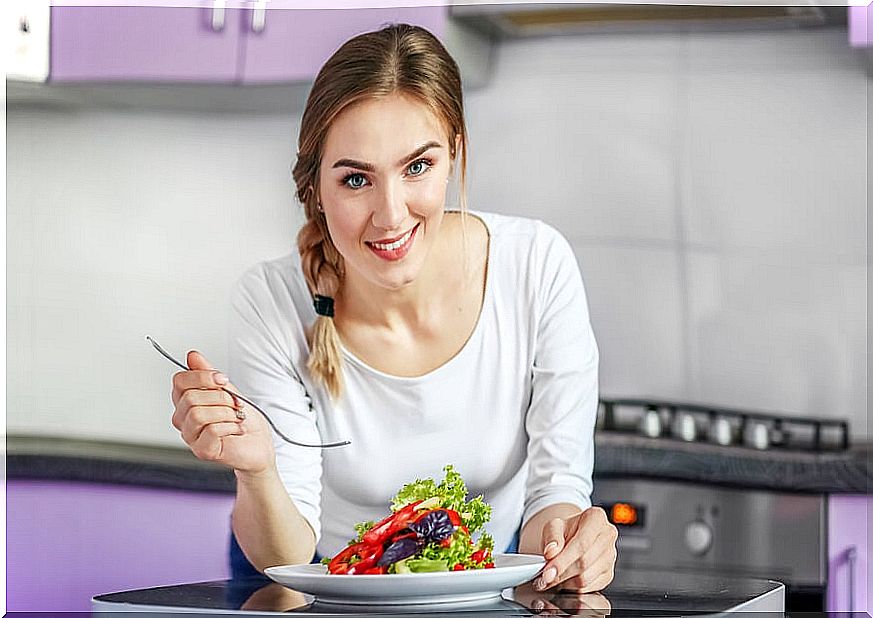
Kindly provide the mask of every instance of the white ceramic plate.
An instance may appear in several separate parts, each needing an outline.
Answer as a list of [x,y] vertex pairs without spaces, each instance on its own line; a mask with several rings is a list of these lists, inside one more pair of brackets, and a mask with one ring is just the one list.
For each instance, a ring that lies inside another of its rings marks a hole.
[[499,597],[502,590],[519,585],[534,578],[546,563],[542,556],[525,554],[495,554],[494,559],[495,567],[490,569],[449,572],[373,575],[328,575],[325,565],[314,564],[267,567],[265,574],[278,583],[295,590],[313,595],[322,603],[381,605],[453,603],[484,600]]

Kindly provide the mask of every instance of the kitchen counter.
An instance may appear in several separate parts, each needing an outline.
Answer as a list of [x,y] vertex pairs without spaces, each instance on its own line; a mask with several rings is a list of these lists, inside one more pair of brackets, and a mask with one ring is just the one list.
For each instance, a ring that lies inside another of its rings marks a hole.
[[[873,493],[873,452],[868,444],[859,445],[845,452],[808,453],[778,450],[758,451],[749,448],[720,446],[704,443],[686,443],[676,440],[652,439],[630,434],[599,432],[596,437],[595,478],[625,477],[685,481],[726,486],[812,493]],[[231,471],[222,466],[198,460],[187,449],[119,443],[24,436],[7,436],[7,479],[84,481],[213,492],[234,492],[235,480]]]
[[370,614],[383,616],[406,615],[450,616],[460,614],[477,618],[487,616],[530,616],[539,613],[527,608],[536,599],[543,599],[546,610],[590,616],[606,614],[605,608],[611,606],[610,615],[662,615],[717,614],[739,612],[784,612],[785,589],[781,583],[769,580],[713,577],[687,573],[627,569],[617,572],[615,580],[601,595],[579,595],[569,592],[542,594],[534,593],[529,584],[515,589],[506,589],[500,599],[473,604],[456,605],[357,607],[320,604],[311,596],[287,589],[266,579],[231,580],[186,584],[99,595],[92,600],[93,611],[116,613],[138,611],[179,613],[183,612],[245,614],[283,612],[319,616],[340,616]]

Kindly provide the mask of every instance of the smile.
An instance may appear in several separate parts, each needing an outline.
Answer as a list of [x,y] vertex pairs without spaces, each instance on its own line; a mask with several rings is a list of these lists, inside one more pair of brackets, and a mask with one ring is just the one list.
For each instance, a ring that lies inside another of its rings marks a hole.
[[416,224],[414,227],[395,239],[388,241],[367,241],[366,243],[373,252],[384,259],[392,260],[396,260],[405,256],[413,241],[416,232],[420,224]]
[[401,247],[408,241],[412,234],[415,228],[411,228],[411,229],[400,237],[400,238],[393,242],[386,244],[375,242],[370,243],[378,249],[383,250],[395,250]]

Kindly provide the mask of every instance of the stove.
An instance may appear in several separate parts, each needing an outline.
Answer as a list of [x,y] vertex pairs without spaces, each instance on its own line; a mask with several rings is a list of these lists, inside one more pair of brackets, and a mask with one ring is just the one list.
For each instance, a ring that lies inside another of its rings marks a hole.
[[818,419],[719,407],[699,404],[637,399],[601,399],[598,413],[597,430],[633,433],[652,438],[693,442],[706,442],[723,446],[749,448],[757,450],[779,449],[789,451],[828,452],[849,450],[848,420],[839,419]]
[[[827,582],[827,522],[826,496],[743,488],[716,487],[702,483],[636,478],[608,478],[595,481],[593,503],[604,508],[619,531],[617,568],[642,568],[714,575],[762,577],[782,581],[786,586],[786,608],[795,611],[824,611]],[[668,442],[705,443],[726,449],[774,450],[821,453],[846,451],[849,447],[848,421],[805,418],[695,404],[639,399],[601,399],[597,422],[597,431],[633,434]]]

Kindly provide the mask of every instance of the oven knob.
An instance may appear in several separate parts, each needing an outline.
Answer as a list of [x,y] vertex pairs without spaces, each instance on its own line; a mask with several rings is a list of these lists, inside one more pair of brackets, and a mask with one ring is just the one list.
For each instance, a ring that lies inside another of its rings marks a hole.
[[712,544],[713,536],[713,529],[704,521],[697,520],[688,523],[685,529],[685,539],[686,545],[691,552],[696,555],[701,556],[709,550]]

